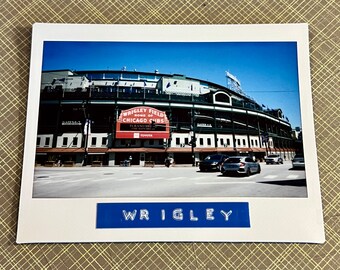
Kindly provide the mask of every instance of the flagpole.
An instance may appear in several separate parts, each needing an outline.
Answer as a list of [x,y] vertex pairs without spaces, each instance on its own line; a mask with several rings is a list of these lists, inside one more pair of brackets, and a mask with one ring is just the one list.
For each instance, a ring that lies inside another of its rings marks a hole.
[[83,166],[86,166],[87,164],[88,150],[88,146],[89,130],[89,119],[87,118],[85,123],[86,127],[86,133],[84,149],[84,159]]
[[145,90],[146,82],[144,80],[144,92],[143,90],[144,94],[144,101],[145,99]]

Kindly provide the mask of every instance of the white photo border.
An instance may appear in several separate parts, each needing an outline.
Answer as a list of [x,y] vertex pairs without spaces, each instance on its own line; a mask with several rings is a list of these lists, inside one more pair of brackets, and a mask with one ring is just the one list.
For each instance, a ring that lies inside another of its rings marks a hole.
[[[79,242],[239,242],[282,242],[323,243],[325,240],[315,137],[310,76],[308,24],[256,25],[90,25],[68,24],[49,24],[35,23],[33,27],[26,128],[17,238],[17,243],[56,243]],[[306,159],[307,198],[214,198],[103,198],[73,199],[36,199],[32,197],[36,144],[43,51],[44,41],[124,41],[195,42],[239,42],[290,41],[297,42],[298,58],[298,69],[302,128],[303,132],[304,150]],[[96,230],[96,211],[97,203],[109,203],[120,202],[248,202],[251,228],[164,228],[112,229]]]

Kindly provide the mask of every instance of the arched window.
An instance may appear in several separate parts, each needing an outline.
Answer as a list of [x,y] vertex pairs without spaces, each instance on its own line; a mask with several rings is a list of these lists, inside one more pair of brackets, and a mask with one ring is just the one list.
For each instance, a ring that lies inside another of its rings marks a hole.
[[218,93],[214,94],[214,103],[216,104],[220,104],[231,105],[231,99],[229,95],[224,92],[216,92]]

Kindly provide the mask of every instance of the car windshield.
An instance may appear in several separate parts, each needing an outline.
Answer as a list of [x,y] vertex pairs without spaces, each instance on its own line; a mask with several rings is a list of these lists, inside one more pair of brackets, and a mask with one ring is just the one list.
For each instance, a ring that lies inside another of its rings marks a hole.
[[239,163],[241,159],[239,158],[230,158],[226,160],[226,163]]
[[205,160],[221,160],[221,155],[212,155],[207,157],[206,156]]

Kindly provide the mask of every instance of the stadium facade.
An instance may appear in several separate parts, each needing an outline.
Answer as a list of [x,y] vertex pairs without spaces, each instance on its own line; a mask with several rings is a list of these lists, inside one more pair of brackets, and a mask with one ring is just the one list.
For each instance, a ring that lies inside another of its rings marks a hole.
[[254,155],[259,160],[269,153],[277,153],[288,159],[297,151],[290,124],[281,109],[269,109],[253,100],[242,91],[240,83],[236,77],[226,72],[227,87],[207,81],[176,74],[162,74],[158,72],[145,72],[129,71],[123,70],[88,71],[52,70],[42,72],[36,156],[36,164],[46,165],[56,163],[63,166],[86,165],[119,165],[130,157],[133,165],[144,165],[151,161],[157,164],[162,164],[167,156],[172,156],[177,164],[193,164],[210,154],[214,153]]

